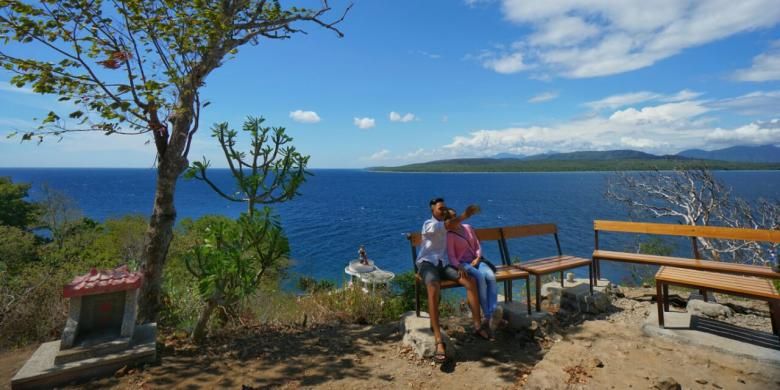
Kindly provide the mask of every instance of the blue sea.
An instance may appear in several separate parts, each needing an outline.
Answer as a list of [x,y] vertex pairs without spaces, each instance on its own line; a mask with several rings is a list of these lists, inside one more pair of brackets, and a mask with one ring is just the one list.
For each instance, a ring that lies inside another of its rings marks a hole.
[[[615,173],[597,172],[553,173],[384,173],[359,170],[322,170],[317,170],[300,189],[302,195],[288,202],[273,206],[280,215],[291,245],[293,264],[290,270],[291,280],[301,275],[341,282],[345,279],[344,268],[348,261],[356,258],[359,245],[365,245],[368,255],[381,268],[397,273],[411,270],[410,248],[403,233],[419,230],[423,221],[429,217],[428,201],[433,197],[445,197],[449,206],[461,211],[470,203],[478,203],[483,211],[469,221],[475,227],[541,223],[556,223],[559,228],[562,248],[565,253],[589,258],[594,246],[592,223],[594,219],[628,220],[627,210],[606,200],[604,194],[608,178]],[[154,169],[66,169],[0,168],[0,176],[11,176],[14,182],[33,183],[32,198],[40,197],[40,186],[45,183],[75,199],[86,216],[98,220],[130,214],[150,215],[156,178]],[[179,219],[194,218],[209,214],[220,214],[236,217],[244,210],[244,204],[230,202],[219,197],[202,182],[180,179],[175,200]],[[780,196],[780,171],[727,171],[715,173],[737,195],[749,200],[761,198],[776,199]],[[551,236],[509,241],[511,255],[523,260],[555,254],[555,244]],[[624,250],[636,246],[636,237],[617,233],[601,235],[601,248]],[[629,269],[624,265],[606,261],[602,267],[602,275],[615,281],[625,280]],[[233,189],[228,170],[214,170],[211,177],[225,188]],[[690,256],[690,240],[670,240],[679,255]],[[497,247],[487,244],[485,250],[487,257],[499,260]],[[587,270],[578,270],[584,276]]]

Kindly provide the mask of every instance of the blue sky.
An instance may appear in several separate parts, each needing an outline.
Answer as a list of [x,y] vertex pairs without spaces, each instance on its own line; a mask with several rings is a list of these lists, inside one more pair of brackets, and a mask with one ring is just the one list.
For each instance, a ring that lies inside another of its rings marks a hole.
[[[227,121],[238,129],[246,115],[265,116],[267,124],[286,127],[299,151],[311,155],[312,168],[352,168],[410,163],[444,158],[492,156],[498,153],[531,154],[554,151],[633,149],[660,154],[691,148],[715,149],[736,145],[780,144],[780,0],[705,1],[659,0],[653,2],[605,0],[535,1],[508,0],[430,1],[357,1],[340,27],[345,38],[312,26],[300,25],[310,33],[285,41],[262,41],[258,46],[242,48],[237,57],[210,75],[202,96],[213,103],[205,110],[189,159],[209,158],[218,166],[224,165],[208,129],[214,122]],[[0,166],[81,167],[152,167],[154,150],[143,136],[105,136],[98,134],[69,134],[61,142],[19,143],[17,139],[0,139]],[[56,98],[9,86],[10,74],[0,72],[0,133],[29,129],[50,110],[68,111]],[[336,11],[348,3],[333,1]]]

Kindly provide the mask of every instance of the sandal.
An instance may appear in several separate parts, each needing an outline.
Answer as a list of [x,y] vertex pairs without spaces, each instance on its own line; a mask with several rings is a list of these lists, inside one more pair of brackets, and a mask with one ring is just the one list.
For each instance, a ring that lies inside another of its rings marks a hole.
[[492,340],[490,333],[486,330],[484,326],[480,326],[480,327],[475,329],[472,334],[476,337],[478,337],[488,341]]
[[[441,341],[437,341],[435,344],[436,348],[436,351],[433,356],[434,362],[439,363],[443,363],[447,360],[446,353],[446,345],[445,343]],[[443,352],[438,351],[438,345],[442,345]]]

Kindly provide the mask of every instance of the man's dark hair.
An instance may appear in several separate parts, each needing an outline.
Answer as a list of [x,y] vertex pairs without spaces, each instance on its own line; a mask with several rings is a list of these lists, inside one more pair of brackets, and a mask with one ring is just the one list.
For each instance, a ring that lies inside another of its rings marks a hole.
[[431,199],[429,203],[429,207],[431,207],[440,202],[444,202],[445,201],[444,198],[436,197],[438,198],[435,198]]

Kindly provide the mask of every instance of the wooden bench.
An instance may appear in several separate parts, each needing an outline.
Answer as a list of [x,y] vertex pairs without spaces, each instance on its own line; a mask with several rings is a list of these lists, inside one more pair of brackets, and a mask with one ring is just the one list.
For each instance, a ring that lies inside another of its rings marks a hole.
[[773,334],[780,336],[780,296],[772,283],[769,279],[743,276],[716,272],[703,271],[684,268],[678,268],[662,266],[655,276],[656,280],[658,315],[659,326],[664,328],[664,312],[669,311],[668,296],[668,286],[673,285],[690,288],[707,290],[720,293],[756,299],[763,300],[769,304]]
[[[731,240],[755,241],[776,243],[780,242],[780,231],[774,230],[749,229],[705,226],[697,226],[651,223],[595,220],[594,225],[594,231],[595,249],[592,255],[597,282],[601,275],[600,261],[604,260],[665,266],[747,276],[752,276],[775,279],[780,279],[780,273],[772,271],[770,267],[722,262],[702,259],[698,248],[697,237]],[[693,258],[685,258],[603,250],[599,249],[599,233],[603,231],[642,234],[651,234],[690,237],[692,244]]]
[[562,254],[557,227],[555,224],[537,224],[533,225],[522,225],[505,227],[501,228],[503,236],[504,252],[507,258],[506,264],[510,264],[509,251],[505,240],[516,238],[550,234],[554,237],[558,255],[554,256],[531,260],[517,265],[521,270],[528,272],[531,275],[535,275],[536,287],[536,311],[541,311],[541,285],[540,276],[548,274],[558,272],[560,273],[561,286],[564,287],[564,280],[563,271],[584,266],[588,266],[589,274],[589,284],[591,295],[593,292],[593,271],[591,259],[581,258]]
[[[529,315],[531,311],[530,302],[530,287],[527,282],[528,277],[528,273],[514,266],[508,265],[503,236],[501,228],[481,228],[474,230],[480,242],[492,241],[496,241],[498,245],[500,256],[500,263],[497,265],[495,260],[492,261],[497,268],[496,277],[497,282],[504,282],[504,291],[505,301],[511,301],[512,297],[511,280],[526,279],[526,289],[528,296],[528,311]],[[415,274],[415,301],[416,313],[419,318],[420,314],[420,298],[422,282],[417,272],[417,249],[421,243],[421,233],[416,232],[414,233],[407,233],[406,236],[410,243],[413,266]],[[454,281],[447,280],[440,283],[440,288],[444,289],[456,287],[461,287],[458,283]]]

